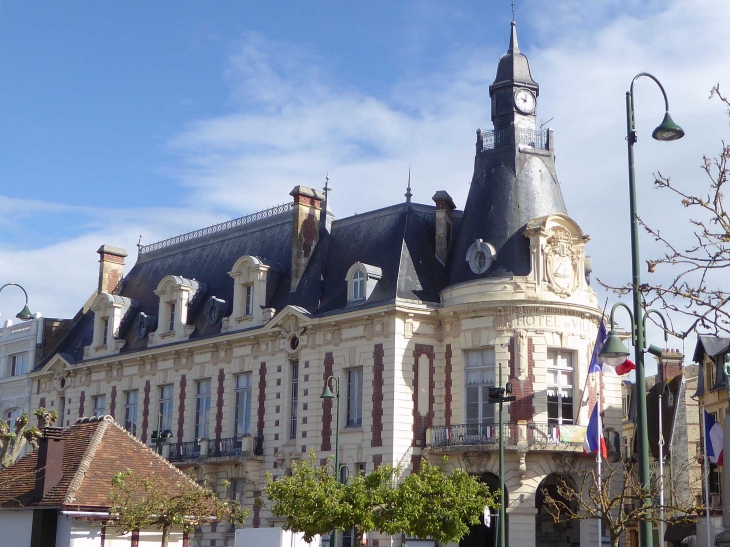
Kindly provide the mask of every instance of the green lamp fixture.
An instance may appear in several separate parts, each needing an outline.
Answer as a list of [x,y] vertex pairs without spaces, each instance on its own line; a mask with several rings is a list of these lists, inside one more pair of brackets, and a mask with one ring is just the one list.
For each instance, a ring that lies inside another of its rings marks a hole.
[[630,353],[621,340],[616,330],[610,330],[607,336],[606,341],[599,355],[605,363],[611,366],[617,366],[623,363],[628,357]]
[[668,111],[667,111],[664,116],[662,123],[652,132],[652,136],[655,140],[664,141],[672,141],[680,139],[685,135],[684,130],[673,121]]
[[26,321],[33,319],[34,317],[33,313],[29,310],[28,305],[28,295],[24,288],[20,285],[16,283],[7,283],[0,287],[0,292],[4,289],[9,286],[14,286],[20,288],[23,292],[25,296],[25,303],[24,307],[15,317],[21,320]]
[[331,399],[335,398],[335,396],[330,389],[329,385],[327,384],[326,384],[324,389],[320,397],[320,398],[325,399]]

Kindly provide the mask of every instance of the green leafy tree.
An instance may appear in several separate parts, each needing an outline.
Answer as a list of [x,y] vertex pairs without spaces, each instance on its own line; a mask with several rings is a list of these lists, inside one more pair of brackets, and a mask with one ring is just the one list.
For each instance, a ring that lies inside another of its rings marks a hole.
[[419,472],[410,475],[399,483],[397,479],[400,470],[389,465],[379,466],[375,471],[350,478],[346,484],[341,484],[329,471],[329,465],[317,465],[315,453],[311,453],[308,459],[301,462],[293,462],[291,475],[274,480],[267,474],[268,483],[263,492],[273,504],[271,511],[276,516],[286,518],[284,529],[303,533],[307,542],[315,536],[327,534],[336,529],[343,530],[354,529],[359,542],[363,533],[378,531],[387,534],[406,534],[412,537],[430,537],[442,543],[456,542],[469,532],[469,524],[477,524],[485,506],[496,507],[495,497],[484,483],[459,468],[448,475],[440,467],[430,465],[424,461]]
[[18,458],[23,449],[28,445],[35,449],[38,447],[38,441],[42,435],[41,430],[50,425],[58,419],[58,413],[55,411],[50,412],[42,407],[34,412],[38,422],[37,426],[28,426],[30,420],[28,414],[24,413],[15,419],[13,423],[4,420],[0,420],[0,467],[5,468],[13,464]]
[[128,469],[115,475],[112,481],[110,514],[114,517],[108,524],[123,533],[146,528],[155,527],[162,531],[161,547],[167,547],[172,528],[177,527],[188,533],[192,532],[195,527],[214,521],[225,521],[238,526],[242,525],[250,511],[233,500],[221,500],[214,492],[181,477],[179,481],[171,482],[155,475],[141,476]]

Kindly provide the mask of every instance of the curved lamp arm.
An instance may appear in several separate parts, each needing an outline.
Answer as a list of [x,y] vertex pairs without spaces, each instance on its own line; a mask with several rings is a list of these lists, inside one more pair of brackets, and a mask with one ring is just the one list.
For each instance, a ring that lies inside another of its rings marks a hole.
[[660,89],[663,95],[665,104],[665,109],[667,113],[669,110],[668,98],[664,88],[657,78],[651,74],[646,72],[641,72],[634,77],[631,82],[630,89],[629,93],[631,94],[633,103],[633,94],[634,82],[641,77],[648,77],[656,83]]
[[616,309],[620,307],[624,308],[627,312],[629,316],[631,324],[632,340],[632,345],[635,345],[636,339],[636,328],[633,314],[629,306],[622,302],[618,302],[613,305],[610,314],[610,330],[614,330],[614,316]]
[[16,315],[17,318],[25,321],[33,319],[33,315],[28,307],[28,295],[25,289],[20,285],[16,283],[7,283],[0,287],[0,293],[4,289],[9,286],[14,286],[20,288],[23,292],[25,296],[25,305],[23,309]]
[[643,319],[643,323],[642,327],[645,333],[646,331],[646,321],[650,314],[654,314],[658,316],[661,320],[663,327],[664,334],[665,346],[668,341],[668,328],[666,320],[662,313],[660,311],[653,309],[648,309],[645,313]]

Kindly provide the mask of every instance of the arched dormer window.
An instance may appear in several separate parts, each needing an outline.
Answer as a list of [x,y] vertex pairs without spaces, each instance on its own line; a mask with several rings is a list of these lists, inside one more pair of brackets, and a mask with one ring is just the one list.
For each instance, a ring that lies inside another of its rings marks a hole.
[[229,274],[234,279],[234,291],[232,312],[228,322],[228,330],[236,330],[264,324],[270,318],[272,314],[264,311],[266,304],[266,293],[270,267],[260,258],[246,255],[237,260]]
[[150,334],[148,340],[148,346],[152,346],[175,341],[187,340],[194,330],[194,326],[188,324],[188,320],[194,310],[201,302],[206,290],[205,283],[192,279],[172,275],[168,275],[160,281],[155,293],[159,298],[158,318],[156,331]]
[[85,358],[96,357],[117,354],[125,344],[125,340],[121,339],[122,334],[129,322],[136,314],[138,303],[134,300],[122,296],[105,293],[101,293],[94,300],[90,308],[94,315],[94,330],[91,345],[85,348]]
[[357,262],[350,267],[347,273],[346,278],[348,289],[348,305],[355,305],[364,303],[371,295],[382,275],[382,268],[359,262]]

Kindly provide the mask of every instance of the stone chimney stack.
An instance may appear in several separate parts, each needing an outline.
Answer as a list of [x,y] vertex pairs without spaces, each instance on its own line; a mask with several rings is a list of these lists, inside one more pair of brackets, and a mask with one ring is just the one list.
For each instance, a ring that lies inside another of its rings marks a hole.
[[43,436],[39,441],[35,486],[33,496],[35,500],[40,500],[55,486],[59,483],[63,476],[63,463],[64,441],[62,434],[62,428],[49,427],[43,429]]
[[124,273],[124,259],[128,256],[126,250],[108,245],[102,245],[97,252],[100,256],[99,264],[100,264],[99,270],[98,293],[118,294],[121,289],[121,283]]
[[659,379],[667,382],[679,375],[682,374],[682,367],[684,356],[679,350],[666,349],[658,359],[658,371]]
[[435,253],[436,257],[442,264],[446,263],[450,243],[452,235],[453,213],[455,206],[451,196],[445,191],[437,191],[432,198],[436,205],[435,220]]
[[296,186],[290,193],[294,200],[291,245],[292,249],[290,290],[295,291],[319,238],[321,207],[324,196],[322,192],[303,186]]

